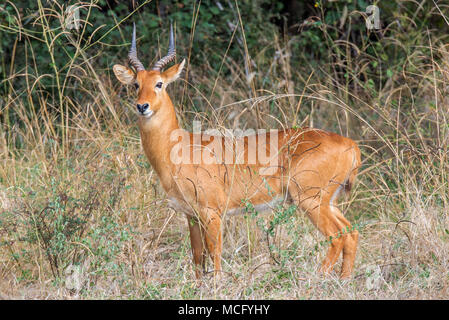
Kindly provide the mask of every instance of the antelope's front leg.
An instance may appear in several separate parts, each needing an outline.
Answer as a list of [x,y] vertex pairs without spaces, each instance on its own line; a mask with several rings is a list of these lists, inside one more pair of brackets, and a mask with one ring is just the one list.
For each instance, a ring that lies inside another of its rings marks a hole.
[[205,256],[204,235],[204,231],[199,222],[197,218],[187,215],[186,215],[188,223],[190,234],[191,247],[192,251],[195,272],[196,278],[200,279],[203,272],[205,268]]
[[210,255],[214,263],[214,275],[217,276],[221,271],[221,264],[222,242],[221,219],[219,214],[215,210],[209,209],[204,209],[203,214],[203,218],[205,231],[205,235],[206,245]]

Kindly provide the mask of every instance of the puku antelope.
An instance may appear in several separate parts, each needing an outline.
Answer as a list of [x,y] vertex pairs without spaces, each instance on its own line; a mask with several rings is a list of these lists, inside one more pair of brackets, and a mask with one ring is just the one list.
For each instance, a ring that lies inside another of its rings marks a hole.
[[[221,271],[222,233],[222,221],[225,215],[244,211],[243,200],[250,201],[257,210],[268,207],[275,201],[288,201],[305,211],[312,222],[331,244],[319,271],[330,272],[339,256],[343,252],[341,278],[347,278],[351,276],[355,258],[358,239],[358,233],[337,207],[335,201],[342,190],[349,192],[354,182],[361,159],[360,150],[354,141],[331,132],[315,129],[288,129],[240,137],[233,140],[216,136],[203,136],[183,130],[179,126],[173,104],[166,90],[169,84],[179,78],[185,64],[185,60],[163,71],[164,67],[175,58],[174,35],[171,27],[168,53],[147,70],[137,57],[136,32],[134,25],[131,47],[128,56],[130,64],[135,70],[119,65],[114,65],[113,70],[118,80],[124,84],[135,85],[138,91],[137,105],[138,121],[144,152],[157,174],[173,208],[187,216],[196,277],[200,278],[205,266],[206,248],[213,260],[215,275]],[[228,163],[216,155],[217,146],[234,150],[239,146],[242,154],[234,164]],[[253,155],[261,153],[254,148],[262,148],[268,154],[274,147],[275,151],[268,164]],[[174,161],[175,150],[187,150],[188,156],[183,156],[182,161]],[[175,131],[178,139],[170,139]],[[199,149],[200,157],[193,160]],[[216,141],[212,148],[211,141]]]

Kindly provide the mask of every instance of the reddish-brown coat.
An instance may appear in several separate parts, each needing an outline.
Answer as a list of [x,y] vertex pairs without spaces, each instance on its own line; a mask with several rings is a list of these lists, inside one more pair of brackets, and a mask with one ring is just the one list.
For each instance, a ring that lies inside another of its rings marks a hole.
[[[149,103],[151,110],[155,112],[150,118],[138,117],[142,144],[147,158],[158,175],[164,189],[178,211],[183,211],[188,217],[194,263],[199,267],[204,266],[204,251],[206,247],[212,257],[216,273],[221,270],[222,232],[222,220],[228,211],[242,206],[242,200],[250,201],[254,205],[270,202],[274,197],[283,197],[291,201],[306,212],[312,222],[328,239],[333,238],[321,268],[323,272],[331,271],[339,255],[343,252],[342,278],[349,277],[353,268],[358,238],[358,232],[352,228],[349,222],[331,201],[340,190],[352,185],[361,162],[359,149],[355,141],[330,132],[308,128],[279,131],[276,135],[267,133],[267,149],[270,143],[270,139],[277,138],[278,154],[276,159],[277,169],[269,175],[256,174],[267,165],[259,163],[248,164],[248,155],[256,151],[249,148],[248,137],[244,137],[245,162],[241,164],[204,163],[202,159],[199,163],[193,164],[193,151],[189,163],[176,164],[171,161],[170,156],[172,149],[179,141],[170,141],[171,132],[180,130],[173,104],[165,89],[165,85],[178,77],[182,69],[184,62],[173,66],[164,72],[154,71],[139,71],[136,80],[140,87],[137,104]],[[120,66],[113,69],[119,80],[125,83],[129,83],[128,75],[129,69],[121,71]],[[195,140],[192,133],[183,130],[185,147],[192,149]],[[201,144],[203,155],[212,156],[206,147],[211,141],[203,141]],[[164,88],[159,91],[153,89],[158,81],[164,81]],[[197,268],[195,274],[199,277],[201,268]]]

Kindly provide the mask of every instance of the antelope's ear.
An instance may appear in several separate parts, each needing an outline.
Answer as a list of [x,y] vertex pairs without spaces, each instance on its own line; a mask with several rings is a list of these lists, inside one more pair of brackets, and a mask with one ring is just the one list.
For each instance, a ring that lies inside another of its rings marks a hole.
[[122,83],[127,85],[131,84],[135,82],[136,76],[132,70],[124,66],[117,64],[113,66],[113,71],[117,79]]
[[179,77],[183,70],[185,62],[185,58],[182,62],[171,67],[162,73],[161,75],[164,80],[165,83],[167,84],[172,82],[179,78]]

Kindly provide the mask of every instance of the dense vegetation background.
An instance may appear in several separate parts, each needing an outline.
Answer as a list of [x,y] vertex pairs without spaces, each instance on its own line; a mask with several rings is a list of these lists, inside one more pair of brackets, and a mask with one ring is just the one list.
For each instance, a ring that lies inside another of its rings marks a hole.
[[[449,249],[448,143],[449,139],[449,3],[445,1],[373,1],[352,0],[330,1],[229,1],[115,1],[17,1],[0,2],[0,280],[0,297],[101,298],[447,298],[449,293],[448,253]],[[305,217],[282,208],[262,216],[252,213],[226,221],[223,260],[225,280],[217,284],[210,273],[199,288],[191,271],[189,238],[185,219],[166,208],[164,194],[141,149],[134,111],[135,89],[122,86],[111,74],[113,64],[125,64],[133,22],[137,25],[139,58],[148,66],[166,52],[170,21],[175,25],[178,59],[187,58],[185,76],[169,89],[183,127],[190,128],[193,119],[201,120],[204,128],[280,128],[306,125],[326,129],[351,137],[359,143],[363,154],[361,173],[351,196],[342,201],[341,208],[361,232],[354,279],[342,283],[335,274],[323,277],[315,272],[325,253],[327,244]],[[367,30],[368,6],[373,4],[379,7],[380,29]],[[80,28],[70,28],[67,9],[70,4],[80,6]]]

